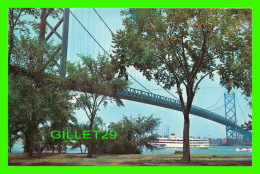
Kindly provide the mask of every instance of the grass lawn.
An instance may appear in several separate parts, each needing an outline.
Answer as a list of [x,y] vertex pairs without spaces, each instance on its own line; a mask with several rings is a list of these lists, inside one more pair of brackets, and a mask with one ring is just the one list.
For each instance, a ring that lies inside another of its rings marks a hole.
[[[9,153],[9,166],[251,166],[253,161],[235,161],[231,159],[225,160],[228,158],[251,158],[251,155],[191,155],[192,162],[188,164],[181,161],[180,159],[182,155],[176,154],[159,154],[145,155],[141,154],[119,155],[104,155],[96,156],[93,158],[86,158],[86,154],[34,154],[34,158],[28,157],[28,154],[16,153]],[[215,158],[219,159],[216,161],[210,161]],[[224,158],[222,160],[218,158]]]

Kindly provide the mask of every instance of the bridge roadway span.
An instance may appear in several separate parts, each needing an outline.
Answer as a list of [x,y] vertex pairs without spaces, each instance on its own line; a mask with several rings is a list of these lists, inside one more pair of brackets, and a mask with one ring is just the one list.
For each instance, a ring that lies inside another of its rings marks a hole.
[[[134,101],[153,105],[171,109],[182,111],[181,107],[181,103],[177,100],[158,95],[136,89],[131,88],[127,88],[127,89],[118,92],[117,95],[119,98]],[[193,106],[192,107],[190,113],[194,115],[202,117],[216,122],[225,125],[230,126],[231,128],[244,135],[250,137],[252,136],[252,132],[246,131],[238,125],[237,125],[224,117],[212,112],[199,107]],[[32,73],[30,74],[26,69],[17,67],[10,65],[9,66],[9,71],[10,71],[16,74],[17,73],[23,73],[28,76],[28,74],[31,78],[35,78],[36,75],[37,77],[37,73]],[[67,79],[66,84],[65,90],[66,89],[84,92],[90,92],[89,89],[80,89],[76,88],[75,82],[70,79]],[[42,79],[52,76],[49,74],[41,74],[44,78]]]
[[[138,102],[154,105],[175,110],[182,111],[181,105],[180,101],[162,96],[155,94],[136,89],[131,88],[127,88],[127,89],[123,91],[119,91],[117,95],[119,98]],[[252,133],[248,131],[245,131],[243,128],[231,121],[222,116],[202,108],[192,105],[190,112],[191,114],[211,120],[224,125],[229,126],[234,130],[246,136],[252,136]]]

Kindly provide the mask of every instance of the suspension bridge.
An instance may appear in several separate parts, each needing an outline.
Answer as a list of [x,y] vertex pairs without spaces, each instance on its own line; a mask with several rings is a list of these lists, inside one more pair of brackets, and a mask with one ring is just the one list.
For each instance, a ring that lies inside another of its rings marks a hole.
[[[66,79],[66,63],[67,59],[76,62],[77,61],[77,54],[91,54],[94,58],[100,53],[110,55],[111,53],[111,44],[114,29],[110,29],[115,26],[111,20],[106,20],[105,17],[100,15],[97,9],[63,9],[63,16],[59,19],[50,19],[48,12],[45,17],[47,28],[47,33],[49,33],[45,38],[45,40],[53,39],[62,43],[60,48],[63,55],[58,66],[60,70],[60,76]],[[132,67],[127,70],[129,76],[134,83],[128,88],[122,91],[118,91],[118,97],[122,99],[134,101],[165,108],[182,111],[181,104],[177,97],[176,97],[169,91],[165,89],[159,84],[154,81],[149,81]],[[193,105],[190,112],[192,114],[218,123],[226,126],[226,139],[246,139],[247,141],[251,141],[252,133],[243,129],[237,122],[236,107],[236,99],[234,93],[226,93],[224,97],[225,104],[221,107],[225,107],[225,116],[215,113],[208,109],[204,109]],[[157,91],[162,91],[162,94],[158,94],[155,90],[151,90],[151,86],[156,86]],[[140,79],[132,76],[137,73]],[[148,84],[149,88],[144,86]],[[102,10],[109,10],[107,9],[99,9]],[[109,24],[110,21],[113,24]]]

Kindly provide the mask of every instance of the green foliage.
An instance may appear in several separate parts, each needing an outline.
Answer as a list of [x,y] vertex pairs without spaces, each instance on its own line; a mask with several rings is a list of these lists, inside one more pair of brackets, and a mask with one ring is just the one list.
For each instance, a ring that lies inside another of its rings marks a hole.
[[79,109],[84,109],[90,121],[93,121],[95,117],[100,105],[103,104],[104,106],[108,105],[106,99],[111,101],[114,99],[119,106],[123,104],[121,100],[116,96],[118,90],[122,90],[128,85],[128,81],[116,77],[116,71],[112,64],[106,56],[100,55],[97,58],[97,60],[93,59],[90,55],[86,56],[80,54],[81,61],[77,63],[73,63],[67,62],[67,69],[68,77],[76,82],[78,91],[83,91],[87,89],[88,93],[74,93],[74,97],[76,100],[75,107]]
[[[109,130],[117,131],[118,137],[115,139],[97,139],[93,138],[92,140],[86,139],[77,139],[75,143],[71,143],[72,148],[80,148],[81,153],[86,153],[86,148],[89,148],[90,143],[92,143],[92,152],[96,154],[140,154],[145,146],[148,149],[153,150],[157,148],[150,144],[156,140],[157,135],[153,133],[154,129],[159,126],[161,120],[152,116],[140,116],[140,114],[137,118],[129,117],[124,116],[121,120],[120,119],[117,123],[113,122],[109,124]],[[86,124],[78,124],[73,126],[71,130],[78,130],[80,137],[83,130],[89,130],[89,126],[90,122]],[[102,130],[104,123],[100,117],[95,117],[93,128],[93,130]],[[99,132],[98,137],[102,136]]]
[[19,132],[22,132],[24,136],[26,144],[25,145],[26,151],[29,152],[29,147],[30,142],[33,142],[33,134],[37,132],[39,124],[43,124],[47,121],[46,116],[49,112],[49,108],[45,105],[47,104],[43,97],[43,90],[37,87],[35,83],[30,79],[24,76],[20,75],[14,75],[10,74],[9,77],[9,101],[8,99],[9,105],[9,132],[16,134]]
[[55,45],[54,46],[52,42],[47,42],[41,43],[41,46],[39,46],[39,42],[38,38],[34,37],[35,38],[26,38],[22,35],[20,39],[16,41],[16,49],[13,50],[13,53],[10,61],[11,65],[27,69],[28,71],[32,73],[39,72],[43,73],[43,72],[55,74],[58,74],[57,68],[55,68],[57,62],[61,57],[61,53],[57,51],[60,46],[61,45]]
[[[9,74],[9,101],[8,99],[9,105],[9,115],[10,123],[13,123],[21,130],[23,131],[28,128],[22,124],[27,123],[31,125],[36,125],[45,123],[46,119],[46,116],[50,109],[46,106],[47,102],[43,97],[44,96],[48,94],[47,91],[45,91],[37,86],[36,85],[32,80],[25,76],[21,75],[15,75]],[[38,102],[33,102],[33,101],[37,101]]]
[[143,148],[145,147],[148,149],[153,150],[157,148],[153,146],[149,143],[155,142],[157,135],[153,133],[153,130],[157,127],[158,127],[160,123],[160,119],[152,116],[140,116],[140,114],[137,118],[129,117],[124,116],[123,118],[116,123],[114,123],[114,122],[109,125],[109,129],[117,131],[118,135],[116,139],[113,143],[111,148],[110,153],[122,154],[135,153],[141,153]]
[[251,120],[250,120],[247,122],[246,122],[240,126],[246,130],[250,130],[251,132],[252,128],[252,115],[248,115]]
[[183,152],[178,150],[177,150],[173,153],[176,154],[183,154]]
[[[68,78],[76,82],[77,89],[75,90],[82,91],[88,91],[83,93],[74,92],[75,104],[74,106],[78,109],[83,109],[88,117],[89,123],[89,130],[93,130],[94,123],[101,104],[105,106],[107,105],[107,100],[113,101],[114,99],[118,106],[123,105],[122,101],[116,95],[118,90],[122,90],[128,85],[128,81],[116,77],[116,70],[111,62],[107,56],[101,55],[98,56],[97,59],[93,59],[90,55],[84,56],[86,55],[79,55],[81,61],[76,63],[72,63],[68,62],[67,67]],[[88,157],[92,157],[92,154],[95,149],[95,143],[93,137],[88,143]],[[81,148],[81,143],[79,143],[79,147]]]
[[[214,71],[221,69],[220,73],[223,77],[221,83],[228,86],[232,83],[233,86],[239,86],[243,88],[239,83],[242,83],[243,79],[251,79],[250,73],[251,69],[251,10],[247,9],[156,9],[144,19],[137,16],[141,10],[132,10],[123,12],[126,17],[123,22],[125,26],[125,30],[119,30],[113,38],[115,45],[115,51],[114,63],[119,67],[121,76],[125,74],[125,67],[133,66],[142,72],[149,79],[153,78],[164,85],[168,89],[180,83],[185,85],[192,84],[194,94],[198,88],[195,82],[199,82],[207,74],[212,80],[214,76]],[[229,78],[236,79],[233,75],[234,73],[242,78],[238,78],[237,83],[231,82]],[[250,84],[243,84],[246,85],[250,86]]]
[[117,104],[122,104],[120,100],[117,99],[115,95],[117,92],[117,90],[121,90],[125,88],[128,84],[128,82],[122,79],[118,78],[116,78],[116,70],[114,66],[110,61],[109,58],[104,55],[98,55],[97,60],[93,59],[90,55],[77,55],[80,57],[81,61],[77,63],[73,63],[67,62],[67,68],[68,78],[72,79],[78,83],[76,84],[82,84],[77,87],[80,89],[89,89],[89,92],[92,93],[103,95],[116,98],[117,102],[120,102]]
[[[221,59],[225,66],[225,69],[220,69],[222,70],[218,72],[221,76],[221,85],[225,86],[229,90],[234,88],[238,88],[242,89],[244,95],[251,98],[252,90],[252,20],[252,14],[251,10],[241,10],[243,9],[237,11],[236,16],[238,20],[234,20],[232,24],[234,25],[234,30],[227,31],[229,38],[229,40],[223,43],[221,47],[231,50],[228,54],[224,54],[224,55]],[[226,51],[225,49],[221,50],[219,49],[220,52]]]
[[[70,125],[69,122],[75,122],[75,118],[73,116],[73,105],[69,102],[71,98],[70,94],[66,91],[61,91],[56,87],[63,81],[48,74],[57,75],[58,73],[57,68],[55,68],[57,61],[62,55],[58,52],[60,45],[55,45],[51,42],[46,42],[39,38],[30,36],[44,32],[45,34],[45,27],[41,28],[40,27],[36,20],[41,16],[43,9],[11,8],[9,11],[9,52],[8,56],[9,70],[9,123],[9,146],[11,149],[14,139],[21,135],[23,139],[25,147],[25,152],[28,152],[31,157],[33,150],[42,151],[42,147],[51,143],[46,134],[50,128],[58,129],[62,129]],[[61,10],[55,11],[52,9],[48,9],[48,11],[52,17],[57,18]],[[51,82],[56,84],[54,85],[49,85],[45,82]],[[44,125],[44,128],[39,127]],[[56,142],[60,144],[63,142]]]
[[[11,62],[11,57],[15,54],[14,51],[17,50],[16,44],[19,39],[20,36],[25,37],[26,39],[30,39],[30,35],[34,35],[39,34],[42,29],[44,28],[40,28],[40,25],[38,20],[41,16],[42,10],[44,9],[34,8],[9,8],[8,11],[8,43],[8,64],[12,63]],[[46,9],[52,18],[58,18],[62,11],[61,9],[54,10],[53,8]]]
[[[243,122],[245,123],[240,126],[246,130],[252,130],[252,115],[250,114],[247,116],[251,119],[249,121],[245,122]],[[250,108],[252,108],[252,102],[251,101],[249,102]]]
[[251,9],[131,9],[127,11],[121,13],[127,17],[122,21],[126,29],[120,30],[113,36],[114,48],[114,53],[113,62],[118,69],[119,75],[127,77],[126,68],[130,66],[134,66],[138,70],[149,80],[154,78],[160,84],[164,84],[164,88],[169,89],[176,86],[181,104],[184,117],[184,132],[183,159],[190,162],[189,137],[189,128],[190,126],[189,115],[193,100],[201,82],[207,76],[214,81],[214,72],[217,71],[221,76],[221,84],[226,86],[229,90],[234,87],[239,87],[243,89],[247,95],[251,93]]
[[[76,121],[73,115],[73,106],[69,101],[71,98],[67,92],[54,89],[42,86],[40,86],[34,81],[26,76],[22,75],[17,75],[9,74],[9,98],[8,102],[9,106],[9,135],[18,135],[20,131],[22,133],[25,144],[25,152],[30,150],[26,148],[31,148],[30,141],[35,143],[34,147],[38,146],[38,147],[42,146],[50,141],[47,137],[49,136],[42,134],[39,127],[41,125],[49,124],[51,129],[64,129],[70,125],[69,121],[73,123]],[[45,137],[45,140],[42,139]],[[13,137],[16,138],[17,136]]]

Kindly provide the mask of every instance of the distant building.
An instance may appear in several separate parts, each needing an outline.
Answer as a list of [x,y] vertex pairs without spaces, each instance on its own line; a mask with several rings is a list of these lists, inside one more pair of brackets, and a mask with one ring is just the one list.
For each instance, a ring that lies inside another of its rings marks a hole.
[[230,144],[228,143],[232,144],[236,143],[240,140],[232,139],[222,139],[222,142],[220,143],[226,144]]
[[157,134],[159,134],[159,137],[169,138],[169,125],[163,125],[158,128],[160,129],[157,129]]

